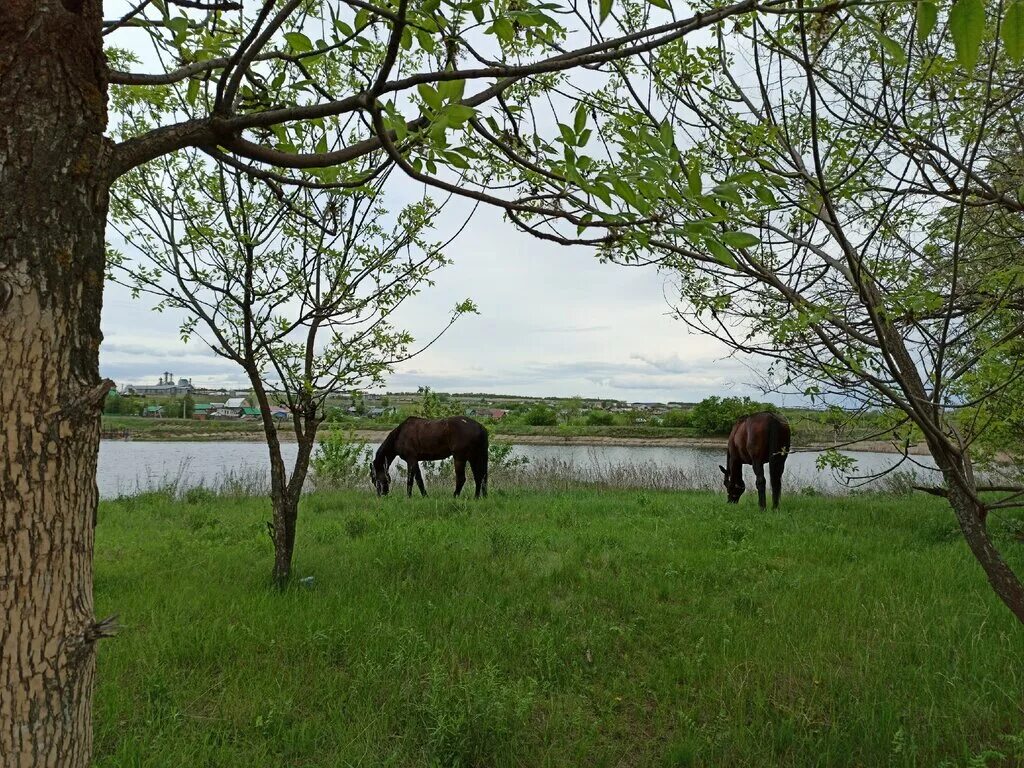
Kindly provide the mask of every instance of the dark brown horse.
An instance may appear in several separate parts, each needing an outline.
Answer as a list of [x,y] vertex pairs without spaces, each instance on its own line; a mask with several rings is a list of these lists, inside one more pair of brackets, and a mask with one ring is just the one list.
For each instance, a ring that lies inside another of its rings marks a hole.
[[377,451],[371,466],[371,480],[379,495],[387,495],[390,488],[390,466],[397,455],[407,463],[407,492],[411,497],[414,479],[424,497],[426,492],[419,465],[419,461],[433,461],[453,457],[456,477],[455,497],[459,496],[466,480],[466,464],[468,460],[472,470],[476,487],[475,498],[487,495],[488,453],[488,432],[480,423],[466,417],[459,416],[434,420],[411,416],[389,433]]
[[768,462],[772,489],[773,509],[778,508],[781,491],[781,480],[791,441],[791,431],[788,423],[779,415],[769,412],[761,412],[740,418],[735,422],[729,437],[727,449],[727,465],[722,470],[729,503],[737,503],[745,490],[742,472],[743,464],[751,464],[754,470],[760,509],[766,509],[764,464]]

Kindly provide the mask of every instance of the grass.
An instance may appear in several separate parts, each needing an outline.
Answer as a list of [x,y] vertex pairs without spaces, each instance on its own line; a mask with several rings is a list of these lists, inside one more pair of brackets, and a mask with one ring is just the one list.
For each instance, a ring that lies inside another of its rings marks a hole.
[[[315,584],[276,594],[267,587],[271,559],[266,502],[193,492],[177,503],[155,493],[101,504],[97,533],[96,594],[98,615],[119,613],[125,629],[100,647],[96,727],[96,766],[594,766],[854,766],[1017,765],[1023,758],[1024,633],[990,591],[939,499],[903,497],[787,498],[780,513],[759,513],[751,497],[735,508],[707,493],[569,491],[544,494],[495,490],[488,500],[378,498],[355,492],[309,496],[303,503],[297,548],[297,577],[313,576]],[[1024,553],[1003,520],[999,535],[1015,566],[1024,566]]]

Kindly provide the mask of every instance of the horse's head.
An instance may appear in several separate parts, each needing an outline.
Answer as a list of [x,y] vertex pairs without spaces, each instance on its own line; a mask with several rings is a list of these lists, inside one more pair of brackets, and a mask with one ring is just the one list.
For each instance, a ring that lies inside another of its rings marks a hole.
[[745,485],[741,473],[734,483],[727,469],[720,465],[720,468],[724,476],[724,485],[727,491],[727,497],[728,503],[734,504],[738,502],[745,490]]
[[374,461],[370,466],[370,478],[378,496],[384,496],[388,495],[390,487],[390,473],[387,465],[382,462]]

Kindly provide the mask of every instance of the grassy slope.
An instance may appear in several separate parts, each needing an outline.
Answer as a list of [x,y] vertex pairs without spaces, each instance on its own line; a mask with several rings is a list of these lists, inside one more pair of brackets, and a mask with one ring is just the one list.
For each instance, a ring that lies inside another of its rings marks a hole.
[[[132,432],[134,439],[149,440],[186,440],[263,439],[263,426],[258,420],[234,421],[203,421],[169,418],[160,419],[129,416],[103,415],[103,428],[107,430],[127,429]],[[694,429],[639,425],[623,426],[576,426],[572,425],[536,426],[500,422],[486,424],[490,433],[498,438],[513,441],[518,436],[629,438],[657,439],[676,438],[694,438],[711,439],[724,443],[726,435],[703,435]],[[794,422],[794,441],[796,445],[833,442],[833,432],[828,428],[805,419]],[[352,419],[344,424],[344,429],[387,432],[397,424],[373,419]],[[291,438],[289,422],[278,425],[282,435],[287,439]],[[875,429],[864,427],[855,433],[860,436],[872,435]],[[843,439],[854,438],[852,433]],[[324,430],[330,429],[330,425],[325,425]]]
[[[348,494],[313,496],[303,503],[296,570],[316,577],[315,587],[276,595],[265,586],[271,558],[263,502],[210,499],[174,505],[153,496],[101,504],[95,585],[99,615],[119,612],[126,629],[101,647],[97,709],[97,766],[388,766],[935,765],[946,759],[959,766],[986,747],[1013,750],[1002,735],[1022,732],[1024,634],[993,596],[938,500],[788,498],[784,512],[761,514],[749,497],[737,508],[700,493],[577,492],[543,495],[496,492],[485,503]],[[1006,541],[1016,565],[1024,565],[1021,545]]]

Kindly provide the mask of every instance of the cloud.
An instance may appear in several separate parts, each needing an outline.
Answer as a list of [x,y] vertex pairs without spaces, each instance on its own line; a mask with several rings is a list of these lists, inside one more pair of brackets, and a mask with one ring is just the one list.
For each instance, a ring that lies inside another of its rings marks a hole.
[[[386,382],[386,389],[408,391],[424,385],[446,391],[480,391],[531,396],[588,396],[621,399],[694,401],[713,393],[756,394],[759,377],[753,359],[728,357],[728,350],[716,341],[697,335],[670,317],[663,290],[665,277],[656,270],[618,267],[599,263],[591,248],[563,248],[517,232],[495,212],[481,207],[463,233],[447,250],[454,263],[435,274],[435,282],[402,306],[392,320],[421,340],[430,339],[447,323],[452,305],[469,296],[479,305],[482,314],[464,317],[424,354],[398,366]],[[127,289],[112,284],[106,291],[103,324],[106,339],[101,348],[101,369],[118,383],[154,381],[165,369],[203,384],[246,386],[244,373],[197,341],[183,345],[178,335],[181,317],[173,312],[151,313],[151,301],[132,299]],[[436,239],[442,240],[455,230],[470,207],[459,201],[437,217]],[[412,200],[423,191],[398,176],[388,199]]]

